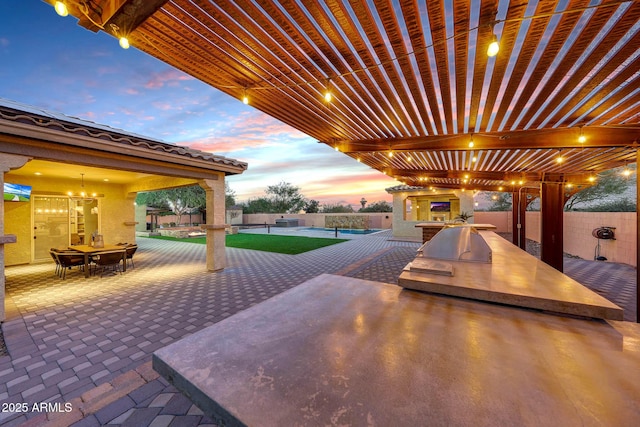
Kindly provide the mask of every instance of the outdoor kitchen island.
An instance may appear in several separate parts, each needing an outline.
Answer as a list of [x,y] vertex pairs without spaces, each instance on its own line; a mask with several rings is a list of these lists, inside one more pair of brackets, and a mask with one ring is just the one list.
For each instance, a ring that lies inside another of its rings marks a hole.
[[640,382],[629,380],[640,363],[640,325],[634,323],[597,321],[559,316],[525,309],[405,290],[399,286],[333,275],[323,274],[153,353],[153,367],[221,426],[294,426],[341,425],[364,426],[423,425],[493,426],[498,425],[636,425],[640,415],[637,398],[640,394]]
[[[618,306],[491,231],[485,230],[476,230],[471,236],[483,241],[490,254],[490,262],[473,261],[473,250],[469,250],[468,244],[464,242],[450,243],[458,237],[442,234],[469,231],[462,228],[453,227],[442,231],[423,246],[424,252],[407,265],[399,277],[398,284],[404,288],[477,300],[590,318],[618,320],[623,320],[623,310]],[[448,272],[429,269],[436,264],[440,267],[447,266]],[[457,248],[463,248],[459,258],[451,255]],[[448,252],[447,256],[438,255],[443,245]],[[480,253],[482,248],[478,245]]]

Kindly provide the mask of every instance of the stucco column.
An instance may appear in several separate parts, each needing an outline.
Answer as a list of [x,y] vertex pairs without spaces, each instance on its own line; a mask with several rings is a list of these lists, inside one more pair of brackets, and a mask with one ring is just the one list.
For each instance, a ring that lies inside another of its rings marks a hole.
[[[16,235],[5,235],[4,232],[4,198],[0,200],[0,321],[5,321],[5,275],[4,271],[5,267],[4,245],[8,243],[16,243]],[[29,159],[28,157],[7,154],[3,154],[0,158],[0,187],[4,187],[4,174],[10,170],[19,168],[25,165]]]
[[206,223],[203,227],[206,231],[207,242],[206,243],[207,248],[206,261],[208,271],[220,271],[226,267],[225,241],[227,225],[225,223],[225,188],[224,173],[220,173],[217,180],[208,179],[200,181],[199,184],[206,192]]

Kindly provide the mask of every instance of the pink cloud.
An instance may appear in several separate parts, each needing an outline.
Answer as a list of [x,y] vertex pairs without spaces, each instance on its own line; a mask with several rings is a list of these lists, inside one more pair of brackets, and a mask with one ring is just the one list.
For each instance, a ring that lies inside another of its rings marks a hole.
[[272,142],[265,138],[251,138],[246,135],[240,135],[238,136],[209,137],[181,143],[178,145],[185,145],[191,148],[203,151],[223,154],[243,150],[249,148],[254,148],[267,145]]
[[154,89],[162,87],[166,85],[172,85],[180,81],[185,81],[194,80],[194,78],[179,71],[174,69],[166,69],[159,73],[153,73],[148,81],[144,85],[145,88],[150,89]]

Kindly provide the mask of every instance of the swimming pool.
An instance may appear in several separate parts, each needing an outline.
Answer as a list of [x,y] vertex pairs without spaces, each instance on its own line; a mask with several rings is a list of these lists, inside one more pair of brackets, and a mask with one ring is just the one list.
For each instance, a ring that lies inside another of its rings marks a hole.
[[[382,231],[382,229],[344,229],[338,228],[338,233],[349,234],[370,234]],[[307,227],[303,229],[305,230],[320,231],[335,232],[334,228]]]

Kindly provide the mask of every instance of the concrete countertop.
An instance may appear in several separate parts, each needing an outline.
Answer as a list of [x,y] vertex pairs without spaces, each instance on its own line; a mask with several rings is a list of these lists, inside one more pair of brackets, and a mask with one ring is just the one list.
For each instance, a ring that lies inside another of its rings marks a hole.
[[471,426],[521,425],[636,425],[640,417],[640,383],[637,379],[637,369],[640,364],[640,325],[623,322],[599,322],[556,316],[532,311],[405,290],[398,286],[324,274],[153,353],[153,367],[192,400],[213,420],[228,426],[376,425],[448,425]]

